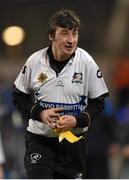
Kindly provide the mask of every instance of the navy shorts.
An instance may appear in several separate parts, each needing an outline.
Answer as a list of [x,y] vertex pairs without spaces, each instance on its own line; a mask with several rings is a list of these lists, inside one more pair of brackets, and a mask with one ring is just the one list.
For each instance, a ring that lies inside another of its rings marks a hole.
[[85,136],[77,142],[73,143],[69,143],[68,141],[64,140],[63,141],[59,143],[58,138],[50,138],[34,134],[27,131],[26,138],[26,150],[24,160],[26,170],[28,177],[28,178],[35,179],[58,179],[58,178],[62,179],[66,179],[85,178],[86,167],[87,151],[87,147],[86,140]]

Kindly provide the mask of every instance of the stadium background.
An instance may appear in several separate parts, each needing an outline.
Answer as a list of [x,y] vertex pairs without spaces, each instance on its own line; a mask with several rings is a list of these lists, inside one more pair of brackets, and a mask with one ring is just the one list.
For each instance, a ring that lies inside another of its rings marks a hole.
[[[26,178],[23,162],[24,150],[24,133],[26,122],[22,120],[21,115],[16,110],[11,101],[11,92],[13,83],[18,73],[28,57],[34,52],[48,45],[47,26],[48,19],[53,12],[60,9],[72,9],[81,17],[82,25],[80,33],[79,46],[88,51],[94,58],[102,71],[110,93],[110,97],[106,103],[106,108],[102,117],[102,122],[99,120],[93,124],[89,133],[89,144],[91,152],[91,157],[102,155],[107,157],[101,161],[108,164],[107,169],[108,175],[105,173],[102,178],[129,178],[129,173],[126,169],[128,168],[129,150],[128,146],[129,142],[129,135],[128,131],[129,121],[129,0],[123,0],[67,0],[63,1],[59,0],[1,0],[0,3],[0,129],[2,133],[4,149],[5,150],[6,162],[4,166],[5,170],[5,178]],[[5,43],[3,39],[3,31],[10,26],[17,26],[22,27],[25,33],[25,36],[22,43],[12,46]],[[98,160],[94,159],[91,164],[88,164],[89,172],[94,175],[96,169],[92,168],[93,163],[100,168],[97,172],[103,172],[102,166],[97,164]],[[94,142],[98,142],[97,147],[95,143],[90,145],[90,138]]]

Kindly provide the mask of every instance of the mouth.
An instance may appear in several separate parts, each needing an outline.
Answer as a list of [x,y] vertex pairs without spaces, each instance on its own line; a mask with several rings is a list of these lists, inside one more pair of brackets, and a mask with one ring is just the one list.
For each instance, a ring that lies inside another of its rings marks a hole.
[[65,48],[70,50],[73,49],[73,46],[65,46]]
[[67,45],[64,47],[70,48],[74,46],[71,45]]

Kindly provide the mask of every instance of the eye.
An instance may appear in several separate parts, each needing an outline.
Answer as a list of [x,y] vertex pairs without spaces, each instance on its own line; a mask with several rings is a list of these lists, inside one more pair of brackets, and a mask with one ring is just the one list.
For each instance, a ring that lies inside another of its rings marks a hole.
[[68,35],[68,32],[66,31],[62,31],[62,33],[60,34],[64,35]]
[[73,31],[73,36],[77,36],[78,34],[78,32],[76,30],[74,33]]

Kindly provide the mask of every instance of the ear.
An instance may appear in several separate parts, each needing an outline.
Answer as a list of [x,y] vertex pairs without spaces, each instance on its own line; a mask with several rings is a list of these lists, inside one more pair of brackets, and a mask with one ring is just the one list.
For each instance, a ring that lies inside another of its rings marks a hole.
[[53,39],[53,35],[51,35],[53,34],[49,35],[49,40],[52,41]]

